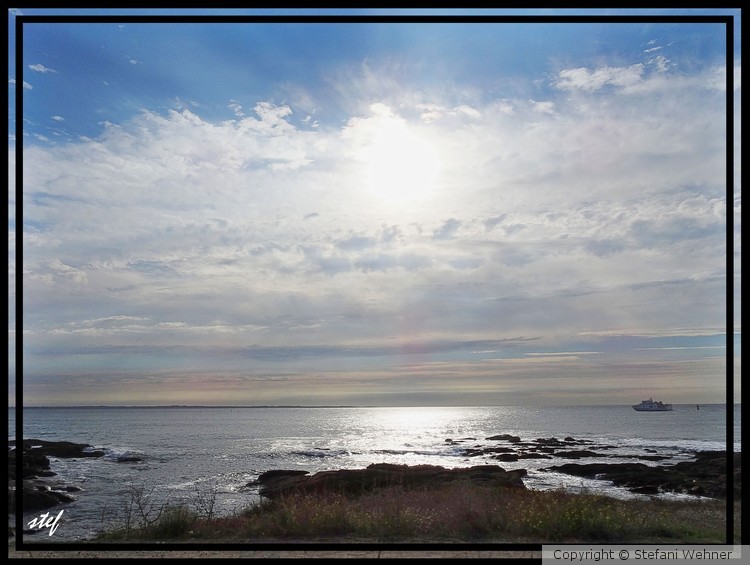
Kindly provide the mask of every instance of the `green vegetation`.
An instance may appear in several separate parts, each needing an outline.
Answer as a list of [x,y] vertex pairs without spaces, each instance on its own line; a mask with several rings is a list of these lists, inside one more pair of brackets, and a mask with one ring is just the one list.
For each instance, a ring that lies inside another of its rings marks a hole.
[[[294,495],[258,503],[233,516],[221,517],[183,507],[163,508],[156,520],[141,520],[136,528],[134,520],[119,530],[102,534],[94,541],[153,540],[212,542],[276,541],[282,540],[341,542],[503,542],[524,543],[569,542],[724,543],[726,525],[725,502],[715,500],[684,502],[656,500],[618,500],[598,495],[452,484],[435,489],[419,489],[385,488],[357,497],[333,493]],[[740,506],[737,502],[735,516],[736,544],[740,541]]]

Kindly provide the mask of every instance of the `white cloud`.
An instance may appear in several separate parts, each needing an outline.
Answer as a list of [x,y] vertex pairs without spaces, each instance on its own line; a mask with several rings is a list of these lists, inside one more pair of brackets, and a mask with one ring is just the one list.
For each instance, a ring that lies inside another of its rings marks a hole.
[[560,71],[554,85],[557,89],[572,90],[579,89],[589,91],[598,90],[608,85],[623,87],[632,86],[642,80],[644,71],[644,65],[639,63],[625,67],[602,67],[592,70],[584,67],[573,69],[568,69]]
[[55,73],[59,72],[55,70],[44,66],[45,65],[39,64],[35,64],[33,65],[28,65],[28,68],[36,72],[43,73],[43,74],[50,73]]
[[415,106],[420,113],[420,117],[423,122],[428,123],[447,117],[466,116],[473,118],[477,118],[481,117],[481,112],[469,105],[462,104],[452,108],[432,103],[420,103]]
[[647,61],[647,64],[655,66],[658,72],[666,72],[671,66],[670,60],[665,57],[661,55],[652,58]]
[[242,105],[238,102],[235,100],[230,100],[230,102],[227,107],[231,109],[236,116],[241,117],[245,117],[245,113],[242,110]]
[[[31,90],[33,88],[32,85],[25,81],[23,81],[23,88]],[[16,81],[14,78],[10,78],[9,80],[9,84],[14,85],[16,85]]]
[[554,114],[555,105],[554,102],[548,101],[536,101],[532,100],[530,101],[533,111],[541,113],[550,114]]
[[[660,335],[691,327],[722,327],[724,176],[724,100],[713,71],[692,77],[647,72],[641,67],[602,68],[558,76],[558,89],[541,102],[503,97],[481,103],[425,94],[396,105],[390,98],[371,98],[340,127],[296,128],[291,106],[260,100],[248,114],[213,123],[190,111],[147,112],[117,125],[105,121],[100,137],[49,147],[35,145],[25,149],[24,193],[26,222],[24,265],[28,295],[38,299],[26,318],[32,349],[100,347],[107,351],[149,344],[143,360],[165,356],[179,365],[186,351],[195,367],[197,346],[205,364],[234,371],[254,355],[255,371],[270,371],[282,358],[324,370],[326,355],[345,365],[352,350],[376,359],[380,350],[393,357],[394,344],[535,338],[555,344],[545,349],[568,363],[578,362],[564,343],[610,332],[626,334],[646,329]],[[418,205],[396,205],[364,190],[364,162],[353,157],[384,127],[429,141],[441,166],[433,191]],[[555,357],[520,353],[508,364],[520,369]]]
[[61,116],[57,115],[55,115],[50,118],[56,121],[63,121],[66,119]]

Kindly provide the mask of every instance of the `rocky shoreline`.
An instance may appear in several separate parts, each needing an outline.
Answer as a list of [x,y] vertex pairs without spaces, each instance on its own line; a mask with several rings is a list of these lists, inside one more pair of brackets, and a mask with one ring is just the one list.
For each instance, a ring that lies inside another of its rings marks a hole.
[[[621,459],[625,458],[651,462],[653,464],[612,462],[602,463],[566,463],[540,468],[539,471],[552,471],[586,478],[608,480],[615,486],[624,487],[636,494],[654,495],[668,492],[715,498],[725,498],[727,486],[727,451],[695,451],[688,453],[694,460],[669,463],[673,455],[660,454],[652,449],[646,449],[640,454],[625,455],[608,453],[619,446],[607,444],[598,444],[590,440],[578,439],[569,436],[559,439],[555,437],[526,440],[510,434],[501,434],[485,438],[491,445],[477,444],[464,448],[460,453],[467,458],[482,456],[503,462],[514,462],[526,459],[558,459],[577,460],[591,458]],[[733,453],[733,495],[738,501],[741,497],[741,453]],[[449,438],[445,440],[447,445],[456,446],[464,445],[468,442],[476,442],[477,438],[464,438],[457,440]]]
[[[727,494],[727,451],[694,451],[689,454],[694,460],[669,462],[675,455],[660,454],[647,448],[642,454],[624,455],[607,453],[618,447],[568,436],[560,439],[554,437],[526,440],[511,434],[497,434],[484,439],[485,443],[478,443],[478,438],[445,439],[446,446],[467,446],[458,452],[465,460],[482,457],[500,462],[516,462],[529,459],[564,460],[629,458],[651,463],[627,462],[565,463],[543,467],[537,470],[608,481],[615,486],[626,488],[634,494],[655,495],[666,493],[677,493],[710,498],[724,499]],[[326,490],[349,493],[359,493],[385,486],[401,485],[407,488],[440,485],[460,480],[471,483],[526,488],[522,480],[529,472],[525,469],[506,470],[498,465],[481,465],[451,469],[430,465],[409,466],[380,463],[370,465],[364,469],[346,469],[322,471],[314,474],[301,470],[278,469],[267,471],[246,485],[250,488],[257,487],[261,496],[272,498],[292,492],[320,492]],[[733,497],[737,500],[741,499],[741,453],[735,453],[733,460]]]
[[[60,504],[71,502],[76,499],[69,493],[81,491],[80,487],[73,485],[66,485],[54,480],[48,480],[57,475],[51,468],[50,457],[59,458],[101,458],[105,456],[105,451],[93,448],[90,444],[81,444],[65,441],[51,441],[35,439],[24,439],[22,443],[21,472],[22,503],[24,512],[49,509]],[[9,440],[8,445],[8,514],[15,514],[16,504],[17,452],[15,440]],[[116,462],[133,462],[140,461],[141,457],[129,456],[116,458]]]
[[379,488],[398,486],[405,488],[421,488],[461,482],[488,486],[526,489],[522,479],[527,473],[524,469],[508,471],[496,465],[486,465],[448,469],[444,467],[431,465],[416,465],[412,466],[382,463],[368,465],[365,469],[347,469],[327,471],[321,471],[311,475],[305,471],[283,470],[273,470],[262,473],[257,480],[250,482],[247,486],[258,486],[260,495],[269,498],[279,497],[292,493],[320,493],[326,491],[355,495],[361,494]]
[[[45,480],[58,474],[51,470],[50,457],[67,458],[100,457],[104,455],[103,451],[92,450],[90,445],[67,442],[54,442],[35,439],[25,439],[22,444],[21,473],[22,502],[24,511],[44,510],[62,504],[76,500],[68,493],[80,491],[80,487]],[[16,442],[13,440],[9,442],[8,463],[8,513],[15,513],[16,499],[17,455]]]
[[[276,498],[292,492],[317,493],[328,491],[355,495],[389,486],[408,488],[437,487],[458,482],[506,488],[527,489],[523,479],[529,475],[525,468],[507,469],[489,462],[521,462],[533,459],[549,460],[551,466],[535,467],[536,471],[562,473],[573,476],[604,480],[637,494],[646,495],[677,493],[719,499],[727,497],[727,455],[725,451],[703,451],[663,454],[645,448],[641,454],[624,455],[610,453],[617,447],[568,436],[560,439],[554,437],[526,440],[512,434],[498,434],[480,440],[476,438],[446,439],[444,443],[466,462],[480,457],[483,464],[450,468],[434,465],[403,465],[388,463],[374,463],[363,469],[344,469],[320,471],[316,473],[291,469],[274,469],[264,472],[245,486],[266,498]],[[55,479],[56,473],[51,470],[50,458],[103,458],[107,453],[90,445],[70,442],[24,439],[22,445],[22,465],[18,484],[22,491],[23,512],[44,510],[76,500],[72,494],[83,489],[76,485],[67,485]],[[14,441],[9,441],[8,464],[9,515],[15,513],[16,505],[17,449]],[[735,453],[733,459],[733,495],[736,500],[741,499],[741,453]],[[117,462],[139,462],[142,458],[129,454],[112,459]],[[596,457],[596,463],[569,462]],[[614,460],[623,456],[631,460],[627,462]],[[613,461],[602,462],[602,457]],[[684,460],[687,454],[692,460]]]

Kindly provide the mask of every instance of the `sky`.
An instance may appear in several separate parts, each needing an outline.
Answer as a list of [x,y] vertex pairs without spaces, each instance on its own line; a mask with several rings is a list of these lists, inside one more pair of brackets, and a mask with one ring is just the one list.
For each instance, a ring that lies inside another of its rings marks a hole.
[[[569,22],[532,19],[551,12],[525,11],[529,21],[357,22],[361,12],[349,11],[346,21],[210,21],[214,15],[264,15],[295,11],[58,11],[9,9],[9,390],[11,403],[22,380],[24,405],[473,405],[634,404],[648,397],[675,403],[725,402],[727,377],[734,372],[734,399],[740,399],[740,63],[739,10],[646,11],[642,21]],[[15,68],[15,18],[39,15],[125,14],[105,22],[24,22],[21,68]],[[724,23],[650,21],[650,14],[734,15],[734,62],[727,67]],[[131,21],[127,14],[202,15],[203,21]],[[734,273],[727,273],[727,222],[733,221]],[[727,141],[734,141],[733,187],[728,191]],[[727,108],[727,72],[734,81],[734,107]],[[21,346],[22,375],[16,373],[16,339]],[[727,116],[734,114],[734,138],[728,137]],[[16,120],[16,96],[22,96],[21,124]],[[23,298],[16,303],[16,277],[20,277]]]

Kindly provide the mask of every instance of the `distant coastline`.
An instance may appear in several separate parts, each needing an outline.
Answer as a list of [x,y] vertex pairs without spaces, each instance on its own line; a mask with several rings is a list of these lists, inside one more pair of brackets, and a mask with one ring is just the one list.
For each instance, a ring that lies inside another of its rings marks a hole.
[[[375,408],[375,405],[76,405],[72,406],[66,405],[58,406],[24,406],[23,409],[47,409],[51,408],[70,409],[86,409],[115,408],[120,409],[124,408],[171,409],[180,409],[187,408],[191,409],[200,408],[221,409],[244,408],[347,408]],[[9,408],[17,408],[14,406],[9,406]]]
[[[456,405],[414,406],[364,405],[188,405],[178,404],[176,405],[39,405],[23,406],[24,409],[71,409],[130,408],[164,409],[187,408],[193,409],[198,408],[222,409],[247,408],[332,408],[472,408],[477,407],[500,408],[507,405]],[[528,405],[536,407],[544,407],[548,406],[573,408],[579,406],[585,407],[604,406],[629,406],[625,404],[587,404],[585,405]],[[726,402],[720,403],[692,403],[672,404],[676,407],[693,407],[697,405],[704,406],[727,406]],[[732,406],[741,406],[741,402],[734,402]],[[9,409],[14,409],[18,406],[8,406]]]

